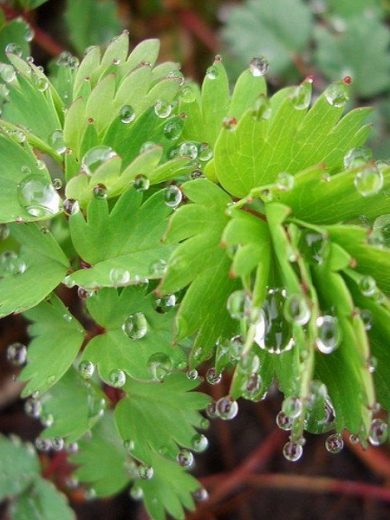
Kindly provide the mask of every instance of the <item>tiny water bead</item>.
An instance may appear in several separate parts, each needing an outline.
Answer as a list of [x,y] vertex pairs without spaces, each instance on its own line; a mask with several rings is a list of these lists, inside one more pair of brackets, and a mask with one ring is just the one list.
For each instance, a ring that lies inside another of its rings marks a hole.
[[209,384],[214,385],[220,383],[222,379],[222,374],[217,372],[217,370],[213,367],[212,367],[208,369],[206,373],[206,380]]
[[103,184],[100,183],[93,187],[93,195],[95,199],[107,199],[108,195],[108,192],[106,186]]
[[298,110],[306,110],[310,106],[312,94],[312,83],[313,83],[312,79],[307,79],[300,85],[296,87],[291,98],[293,106]]
[[10,233],[10,231],[9,227],[5,224],[0,224],[0,241],[4,241],[5,240],[9,237]]
[[176,304],[176,297],[175,293],[170,295],[162,296],[163,297],[156,298],[154,306],[155,306],[155,310],[160,313],[164,313],[168,312],[174,308]]
[[184,126],[184,122],[182,117],[175,117],[168,121],[164,126],[163,130],[165,137],[171,141],[176,141],[180,136],[182,132]]
[[165,189],[164,196],[164,200],[166,205],[171,208],[177,208],[180,204],[182,200],[182,193],[179,188],[175,185],[170,185]]
[[12,43],[7,44],[5,48],[6,55],[7,54],[13,54],[19,57],[22,57],[23,53],[22,47],[19,44],[11,42]]
[[256,57],[252,58],[249,64],[249,69],[251,73],[254,77],[257,77],[264,76],[267,72],[269,68],[269,64],[265,57],[261,56],[260,57]]
[[207,490],[204,488],[199,488],[199,489],[193,492],[192,495],[195,501],[198,502],[202,502],[207,500],[209,495],[208,494]]
[[382,188],[384,183],[384,179],[383,174],[375,165],[370,165],[360,171],[356,174],[353,182],[355,187],[359,194],[365,197],[376,195]]
[[198,379],[199,375],[198,371],[195,369],[191,369],[186,372],[186,374],[187,378],[191,381],[194,381]]
[[302,402],[299,398],[290,396],[285,399],[284,400],[282,404],[282,411],[285,415],[291,419],[294,419],[298,417],[302,414],[303,408]]
[[149,178],[145,175],[141,174],[137,174],[134,179],[133,186],[136,191],[142,192],[148,190],[150,186],[150,182]]
[[126,375],[124,371],[120,369],[114,369],[110,372],[109,377],[109,384],[114,387],[116,388],[120,388],[124,386],[126,382]]
[[208,440],[206,436],[202,434],[195,434],[191,441],[191,445],[194,451],[200,453],[206,450],[208,446]]
[[288,296],[285,302],[284,307],[284,315],[287,321],[291,323],[296,323],[299,325],[304,325],[308,323],[311,317],[311,313],[306,300],[303,295],[297,294],[293,294]]
[[63,205],[64,213],[69,216],[70,216],[79,212],[80,210],[79,202],[74,199],[65,199]]
[[373,317],[371,311],[367,309],[361,309],[359,312],[360,317],[364,325],[365,330],[368,331],[372,328],[372,323]]
[[309,231],[304,234],[301,240],[301,247],[303,254],[308,257],[308,259],[315,263],[321,264],[325,261],[329,248],[329,243],[327,237],[323,234]]
[[216,403],[216,412],[218,417],[223,420],[230,420],[236,417],[238,410],[238,406],[237,402],[230,397],[226,396],[219,399]]
[[86,360],[82,360],[84,361],[81,361],[78,368],[79,368],[80,376],[81,374],[82,378],[87,380],[92,378],[94,374],[96,368],[94,363],[90,361]]
[[345,169],[352,169],[356,168],[361,167],[369,161],[370,161],[372,154],[370,150],[366,148],[362,147],[357,147],[359,148],[354,148],[348,151],[344,158],[344,165]]
[[327,101],[330,105],[336,108],[341,108],[345,106],[349,99],[348,86],[343,82],[338,82],[332,84],[326,89],[324,94]]
[[191,468],[193,465],[194,461],[194,457],[191,451],[187,449],[181,449],[177,455],[176,459],[180,466],[187,468]]
[[31,174],[24,178],[17,186],[17,194],[19,203],[27,212],[30,215],[37,218],[48,217],[59,212],[61,207],[61,199],[53,185],[50,182],[40,175]]
[[343,448],[344,446],[344,442],[341,434],[339,433],[335,433],[330,435],[329,435],[325,441],[325,446],[326,450],[330,453],[335,454],[339,453]]
[[169,102],[163,100],[159,100],[155,103],[154,107],[154,111],[157,117],[164,119],[170,116],[173,107],[172,106]]
[[53,187],[57,190],[59,190],[63,187],[63,183],[61,179],[59,178],[54,178],[52,182],[53,183]]
[[384,443],[388,438],[388,424],[384,421],[380,419],[374,419],[370,425],[369,434],[369,442],[374,446],[378,446]]
[[140,479],[145,480],[150,480],[152,479],[154,474],[154,470],[152,466],[142,464],[138,466],[138,474]]
[[142,312],[138,312],[128,316],[122,326],[123,331],[129,338],[133,340],[137,340],[142,338],[147,335],[148,329],[148,324],[145,316]]
[[196,143],[190,142],[184,142],[180,145],[179,150],[178,154],[182,157],[187,157],[190,159],[194,160],[198,158],[198,147]]
[[279,428],[285,431],[287,431],[291,430],[293,425],[293,421],[291,417],[290,417],[282,411],[281,411],[277,414],[276,419],[276,423]]
[[284,191],[288,191],[294,188],[294,176],[289,173],[285,172],[280,172],[277,177],[276,180],[276,185],[279,190]]
[[132,106],[128,105],[124,105],[120,110],[119,116],[122,123],[127,124],[128,124],[134,121],[136,116],[135,112]]
[[227,309],[231,317],[238,320],[243,319],[248,305],[248,297],[244,290],[237,290],[230,294],[227,301]]
[[86,174],[91,175],[102,165],[106,162],[113,158],[117,155],[111,147],[104,145],[100,145],[92,148],[83,156],[81,164],[81,168]]
[[30,417],[37,419],[40,417],[42,410],[42,405],[40,401],[32,398],[30,398],[26,400],[24,407],[26,414]]
[[0,66],[0,76],[2,80],[6,83],[10,83],[16,79],[16,72],[13,66],[8,64],[1,63]]
[[19,367],[25,364],[27,359],[27,349],[25,345],[18,342],[16,342],[9,345],[7,349],[7,359],[13,366]]
[[26,270],[27,266],[24,260],[17,255],[14,251],[4,251],[0,256],[0,271],[12,275],[19,275],[23,274]]
[[261,387],[262,383],[262,379],[260,375],[256,373],[252,373],[246,378],[244,380],[241,386],[242,397],[248,400],[257,401],[262,399],[263,395],[259,394]]
[[49,87],[49,83],[48,79],[44,76],[39,75],[37,74],[33,74],[32,78],[35,86],[41,92],[45,92]]
[[215,80],[218,76],[218,68],[214,65],[213,65],[209,67],[208,68],[206,72],[206,78],[210,80]]
[[130,490],[130,497],[134,500],[139,501],[143,499],[143,492],[142,487],[141,487],[137,485],[133,485]]
[[150,276],[155,277],[161,278],[166,273],[167,269],[167,263],[164,259],[160,259],[153,262],[152,263],[149,268],[149,272]]
[[359,288],[363,295],[367,297],[371,297],[375,295],[377,291],[377,287],[376,282],[374,278],[370,276],[364,276],[360,278],[359,283]]
[[64,449],[65,443],[63,438],[59,437],[56,437],[52,439],[52,449],[55,451],[60,451]]
[[94,293],[94,291],[90,290],[87,289],[80,286],[79,286],[77,290],[77,294],[78,296],[81,300],[85,300],[91,297]]
[[151,374],[154,379],[158,381],[163,381],[165,377],[171,373],[173,368],[173,364],[171,358],[163,352],[158,352],[151,355],[148,361],[148,367]]
[[330,354],[335,351],[338,347],[340,343],[341,339],[341,331],[336,317],[328,315],[318,317],[316,321],[317,330],[317,334],[316,345],[319,351],[324,354]]
[[289,440],[291,441],[286,442],[283,447],[283,455],[287,461],[295,462],[298,461],[301,457],[303,453],[303,448],[301,443],[296,442]]
[[130,281],[131,275],[130,277],[130,272],[126,269],[119,267],[115,267],[117,268],[112,268],[109,273],[109,279],[111,284],[115,287],[119,287],[127,285]]
[[46,452],[50,451],[52,447],[52,443],[50,439],[46,439],[38,437],[35,441],[35,445],[38,450],[42,452]]
[[208,143],[201,143],[198,148],[198,158],[199,160],[204,162],[208,161],[213,158],[213,153],[212,149]]

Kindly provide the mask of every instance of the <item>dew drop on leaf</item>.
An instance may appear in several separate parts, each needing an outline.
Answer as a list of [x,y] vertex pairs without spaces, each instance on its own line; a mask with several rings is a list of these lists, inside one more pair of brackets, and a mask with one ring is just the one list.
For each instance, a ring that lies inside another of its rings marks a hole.
[[64,444],[64,439],[60,437],[56,437],[52,439],[52,449],[55,451],[60,451],[64,449],[65,442]]
[[150,181],[148,177],[147,176],[142,174],[139,174],[135,176],[133,184],[135,190],[141,192],[148,190],[150,186]]
[[230,420],[236,417],[238,410],[238,406],[237,402],[230,397],[226,396],[219,399],[216,403],[216,408],[217,416],[223,420]]
[[189,142],[184,142],[180,145],[179,150],[179,155],[182,157],[187,157],[193,160],[195,160],[198,156],[198,147],[195,143],[188,141]]
[[218,76],[218,70],[216,66],[214,65],[213,65],[209,67],[206,72],[206,78],[210,80],[215,80]]
[[291,419],[295,419],[301,415],[303,411],[303,407],[302,402],[299,398],[291,396],[285,398],[282,404],[282,412]]
[[94,198],[99,200],[104,199],[102,200],[107,199],[108,194],[106,186],[103,184],[100,183],[93,187],[93,194]]
[[78,297],[82,300],[85,300],[91,297],[94,293],[94,291],[86,289],[80,286],[81,287],[78,287],[77,293]]
[[21,258],[13,251],[4,251],[0,256],[0,271],[12,275],[18,275],[22,274],[26,271],[27,267],[25,261]]
[[195,434],[192,439],[191,441],[191,445],[194,451],[200,453],[206,450],[208,446],[208,440],[206,436],[202,434]]
[[198,158],[199,160],[204,162],[208,161],[213,157],[213,153],[212,149],[208,143],[201,143],[198,148]]
[[40,417],[42,410],[42,405],[40,401],[32,398],[30,398],[25,401],[24,409],[27,415],[30,417],[37,419]]
[[95,370],[95,365],[93,362],[86,360],[82,360],[84,361],[81,361],[78,368],[81,376],[82,376],[82,378],[87,380],[92,378],[94,374]]
[[103,145],[99,145],[92,148],[83,156],[81,163],[81,168],[86,174],[91,175],[101,166],[106,162],[115,157],[116,157],[116,154],[111,147]]
[[335,351],[338,347],[340,343],[341,339],[341,333],[337,318],[333,316],[327,315],[318,317],[316,321],[317,330],[317,334],[316,345],[319,351],[324,354],[330,354]]
[[6,240],[9,236],[10,235],[10,231],[9,227],[5,224],[0,224],[0,241]]
[[359,281],[359,288],[362,294],[367,297],[371,297],[375,295],[377,291],[377,287],[376,282],[374,278],[368,275],[364,276],[362,276]]
[[16,79],[16,72],[13,66],[8,64],[1,63],[0,66],[0,76],[2,80],[6,83],[10,83]]
[[61,130],[56,130],[50,135],[49,140],[49,145],[59,154],[64,154],[66,150],[66,146],[64,140],[63,131]]
[[143,491],[141,487],[135,484],[131,487],[129,495],[134,500],[139,501],[143,499]]
[[371,158],[372,154],[370,150],[366,148],[362,147],[357,147],[359,148],[354,148],[348,151],[343,160],[345,169],[352,169],[356,168],[361,167],[368,162]]
[[23,179],[17,186],[17,194],[19,203],[27,212],[31,216],[40,218],[44,217],[48,217],[59,212],[61,207],[61,199],[53,185],[41,176],[32,174]]
[[112,268],[109,273],[109,280],[113,287],[120,287],[126,285],[130,282],[130,278],[131,278],[129,271],[125,269],[120,267],[115,267],[117,268]]
[[335,433],[330,435],[329,435],[325,441],[325,445],[326,449],[329,453],[336,454],[340,452],[343,448],[344,446],[344,442],[342,437],[340,433]]
[[35,445],[38,450],[42,452],[48,452],[52,447],[52,443],[50,439],[45,439],[38,437],[35,441]]
[[133,108],[129,105],[124,105],[120,110],[120,114],[119,114],[121,122],[125,124],[128,124],[134,121],[135,117],[135,112]]
[[244,318],[248,303],[248,297],[244,290],[237,290],[230,294],[227,300],[227,309],[231,317],[231,318],[235,319],[240,320]]
[[370,425],[369,434],[369,442],[374,446],[378,446],[382,444],[387,441],[388,435],[388,424],[381,419],[374,419]]
[[164,119],[170,116],[170,115],[172,111],[172,105],[168,102],[163,100],[159,100],[155,103],[154,107],[154,111],[157,117]]
[[153,467],[146,465],[142,464],[138,466],[138,470],[139,478],[143,480],[150,480],[152,479],[154,474],[154,470]]
[[206,380],[209,384],[214,385],[220,383],[222,379],[222,375],[216,371],[217,370],[213,367],[212,367],[208,369],[206,373]]
[[64,212],[65,214],[69,216],[78,213],[80,210],[79,202],[73,199],[65,199],[63,204]]
[[335,107],[340,108],[345,106],[349,99],[348,86],[343,82],[337,82],[332,84],[326,89],[324,94],[327,101],[330,105]]
[[148,367],[151,374],[154,380],[161,381],[172,372],[173,364],[171,358],[167,355],[161,352],[158,352],[151,355],[148,361]]
[[293,294],[288,296],[285,302],[284,307],[284,315],[286,319],[289,323],[295,323],[299,325],[303,325],[307,324],[311,317],[311,313],[306,300],[303,295],[297,294]]
[[33,75],[33,80],[34,84],[36,87],[40,92],[44,92],[48,89],[49,85],[49,81],[48,80],[45,76],[41,76],[37,74]]
[[109,377],[109,382],[110,386],[112,386],[116,388],[120,388],[124,386],[126,382],[126,375],[124,371],[120,369],[114,369],[110,372]]
[[146,318],[144,314],[140,312],[138,312],[128,316],[124,322],[122,326],[123,331],[129,338],[133,340],[137,340],[142,338],[147,335],[148,330],[148,326]]
[[269,68],[269,64],[268,62],[264,57],[260,56],[261,57],[255,57],[251,59],[249,66],[250,71],[253,76],[256,77],[264,76],[267,72]]
[[276,417],[276,423],[279,428],[285,431],[287,431],[291,430],[293,425],[293,421],[291,417],[290,417],[282,411],[279,411],[279,412]]
[[156,311],[160,313],[164,313],[168,312],[174,308],[176,304],[176,298],[175,294],[170,294],[172,295],[168,295],[157,298],[156,299],[154,304]]
[[296,87],[292,96],[292,103],[294,107],[298,110],[306,110],[310,105],[312,93],[312,79],[307,79],[298,86]]
[[7,348],[7,360],[13,365],[18,367],[24,365],[27,359],[27,349],[25,345],[18,342],[10,344]]
[[207,500],[209,495],[206,489],[201,487],[192,493],[192,495],[195,501],[198,502],[203,502]]
[[164,126],[163,130],[165,137],[171,141],[173,141],[177,140],[180,136],[182,132],[184,124],[183,119],[180,117],[175,117],[168,121]]
[[166,205],[171,208],[177,208],[180,204],[182,200],[182,193],[179,188],[175,185],[170,185],[165,189],[164,196],[164,200]]
[[271,118],[272,111],[269,99],[263,94],[260,94],[256,100],[254,105],[252,114],[255,120],[259,121],[262,120],[267,120]]
[[371,329],[372,327],[372,314],[370,310],[366,309],[361,309],[359,313],[361,319],[364,325],[365,330],[367,331]]
[[195,89],[194,88],[191,84],[187,83],[182,86],[182,87],[179,93],[181,101],[185,103],[191,103],[195,101],[196,97]]
[[290,191],[294,186],[294,176],[286,172],[283,172],[279,173],[276,179],[276,184],[277,188],[281,191]]
[[384,181],[383,173],[374,165],[370,165],[358,172],[355,176],[354,181],[354,185],[359,194],[365,197],[371,196],[375,195],[382,189]]
[[13,42],[6,45],[5,50],[6,54],[13,54],[19,57],[22,57],[23,52],[21,46],[16,43],[13,43]]
[[197,370],[195,369],[191,369],[186,372],[186,374],[187,378],[191,381],[194,381],[198,379],[199,375]]
[[166,273],[167,269],[167,263],[164,259],[160,259],[156,261],[155,261],[150,265],[149,272],[150,276],[155,277],[161,278]]
[[194,457],[191,451],[187,449],[181,449],[177,455],[176,459],[180,466],[184,467],[185,468],[191,468],[194,462]]
[[289,440],[291,441],[286,442],[283,447],[283,455],[287,461],[295,462],[298,461],[301,457],[303,453],[303,448],[301,443],[296,442]]

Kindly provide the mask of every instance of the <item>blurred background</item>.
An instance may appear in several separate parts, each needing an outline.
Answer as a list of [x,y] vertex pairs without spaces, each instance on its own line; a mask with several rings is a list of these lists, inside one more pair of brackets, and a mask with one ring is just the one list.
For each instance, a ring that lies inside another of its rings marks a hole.
[[[311,75],[318,92],[330,81],[349,75],[353,78],[350,106],[369,105],[375,108],[372,118],[373,128],[370,144],[377,158],[390,159],[390,0],[255,0],[239,1],[217,0],[2,0],[0,4],[0,60],[4,59],[5,45],[16,40],[22,44],[25,55],[31,53],[37,63],[52,71],[56,66],[56,59],[61,52],[68,51],[80,56],[89,45],[106,43],[123,29],[129,29],[132,45],[148,37],[160,37],[162,48],[160,60],[180,61],[185,76],[200,81],[216,54],[221,54],[232,82],[254,56],[264,56],[269,62],[268,81],[271,92],[286,85],[296,83]],[[187,515],[190,520],[254,520],[266,518],[272,514],[274,519],[334,520],[339,519],[390,519],[390,450],[387,446],[363,450],[346,439],[345,448],[340,454],[332,455],[324,449],[324,438],[308,436],[303,458],[296,464],[286,461],[280,452],[287,436],[275,426],[275,416],[280,409],[281,397],[276,391],[259,403],[241,403],[239,417],[230,423],[214,419],[208,434],[210,445],[206,453],[198,456],[195,471],[209,490],[210,500],[201,505],[197,513]],[[40,423],[26,415],[23,402],[17,397],[21,387],[15,380],[15,369],[6,362],[6,347],[14,341],[27,342],[26,325],[21,316],[0,320],[0,433],[14,433],[26,440],[33,440],[40,430]],[[51,455],[41,454],[44,476],[52,480],[67,495],[81,520],[148,519],[141,505],[131,501],[126,492],[110,500],[90,500],[83,489],[70,484],[72,469],[63,453]],[[228,374],[220,385],[211,387],[215,398],[226,395],[229,384]],[[77,305],[74,293],[64,287],[62,296],[68,305]],[[0,505],[0,519],[6,519],[5,507]],[[26,29],[23,19],[29,22],[32,30]]]

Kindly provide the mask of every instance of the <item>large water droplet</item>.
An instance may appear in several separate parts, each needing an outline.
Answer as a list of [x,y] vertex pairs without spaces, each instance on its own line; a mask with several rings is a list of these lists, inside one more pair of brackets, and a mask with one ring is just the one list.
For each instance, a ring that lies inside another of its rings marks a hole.
[[206,436],[202,434],[195,434],[192,439],[191,441],[191,445],[194,450],[195,451],[199,453],[200,453],[206,450],[208,446],[208,440]]
[[369,441],[373,446],[377,446],[383,444],[387,440],[388,436],[388,424],[380,419],[374,419],[370,425],[369,434]]
[[302,402],[299,398],[291,396],[290,396],[285,399],[284,400],[282,404],[282,412],[291,419],[294,419],[300,416],[303,410],[303,407]]
[[208,369],[206,373],[206,380],[209,384],[214,385],[220,383],[220,382],[222,379],[222,375],[219,373],[217,371],[214,367],[212,367]]
[[306,80],[297,87],[296,87],[292,96],[292,102],[294,107],[298,110],[304,110],[308,108],[310,104],[311,100],[312,92],[312,79]]
[[23,179],[17,187],[17,194],[19,203],[27,212],[31,216],[40,218],[44,217],[48,217],[59,212],[61,207],[61,200],[57,192],[52,184],[41,176],[32,174]]
[[93,377],[95,370],[95,364],[90,361],[86,360],[84,360],[80,362],[79,367],[79,371],[81,376],[85,379],[90,379]]
[[6,83],[9,83],[16,79],[16,72],[13,66],[8,64],[1,63],[0,66],[0,76],[2,80]]
[[356,189],[362,196],[366,197],[375,195],[382,189],[384,181],[383,173],[374,165],[370,165],[363,169],[357,173],[354,179],[354,184]]
[[338,347],[341,340],[341,333],[337,318],[332,316],[327,315],[318,317],[316,321],[317,329],[317,334],[316,345],[318,350],[324,354],[331,354]]
[[154,108],[155,114],[160,118],[164,119],[170,116],[170,115],[172,111],[172,105],[166,101],[162,100],[159,100],[155,103]]
[[84,155],[82,159],[81,166],[82,170],[89,175],[93,175],[94,172],[102,165],[109,160],[113,158],[117,155],[110,146],[100,145],[92,148]]
[[148,326],[146,318],[144,314],[140,312],[136,313],[128,316],[122,326],[123,331],[130,339],[135,340],[143,338],[147,334],[148,330]]
[[269,68],[269,64],[267,60],[262,56],[258,57],[255,57],[251,59],[249,66],[250,71],[253,76],[256,77],[264,76],[267,72]]
[[148,361],[148,368],[151,373],[153,378],[159,381],[163,381],[164,378],[169,375],[172,371],[173,366],[171,358],[167,355],[161,352],[157,352],[151,356]]
[[238,410],[238,406],[237,402],[230,397],[226,396],[219,399],[216,403],[216,412],[218,417],[224,420],[230,420],[237,416]]
[[109,377],[109,384],[114,387],[116,388],[120,388],[124,386],[126,382],[126,375],[124,371],[120,369],[114,369],[110,372]]
[[193,465],[194,461],[194,457],[191,451],[187,449],[181,449],[177,455],[177,461],[181,467],[189,468]]
[[343,448],[344,446],[344,442],[340,433],[336,433],[329,435],[326,440],[325,443],[326,450],[330,453],[335,454],[339,453]]
[[295,462],[299,460],[301,457],[303,453],[303,448],[301,444],[297,442],[294,442],[290,440],[283,446],[283,454],[285,458],[289,461]]
[[197,159],[198,155],[198,148],[197,144],[189,141],[190,142],[184,142],[180,145],[179,150],[178,154],[182,157],[186,157],[193,160]]
[[137,174],[134,179],[133,186],[136,191],[142,192],[148,190],[150,186],[150,181],[148,177],[142,174]]
[[343,82],[338,82],[332,84],[326,89],[324,94],[326,99],[329,104],[337,108],[340,108],[345,106],[349,99],[348,86]]
[[286,300],[284,306],[284,315],[287,321],[291,323],[296,323],[300,325],[304,325],[307,324],[311,317],[311,313],[306,301],[303,295],[297,294],[291,294]]
[[7,359],[12,365],[17,366],[21,366],[26,363],[27,357],[27,349],[25,345],[18,342],[16,342],[9,345],[7,349]]
[[182,193],[179,188],[175,185],[170,185],[165,189],[164,196],[165,203],[168,207],[173,208],[177,208],[180,204],[182,200]]

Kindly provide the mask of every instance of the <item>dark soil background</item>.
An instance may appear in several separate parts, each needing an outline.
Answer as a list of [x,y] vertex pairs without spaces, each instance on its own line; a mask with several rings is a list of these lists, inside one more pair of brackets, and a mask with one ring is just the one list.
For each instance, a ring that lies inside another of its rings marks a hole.
[[[387,447],[363,449],[347,443],[341,454],[331,455],[324,448],[324,437],[308,436],[302,459],[296,463],[287,462],[282,455],[282,447],[288,435],[278,430],[275,424],[275,417],[280,408],[281,396],[276,392],[259,403],[241,402],[239,416],[232,422],[213,420],[208,435],[210,443],[207,452],[196,458],[195,474],[200,477],[209,491],[210,499],[200,505],[197,512],[187,516],[192,520],[257,520],[266,519],[345,520],[381,520],[390,517],[390,467],[390,452]],[[120,0],[117,5],[124,26],[129,28],[133,44],[151,35],[162,39],[162,59],[172,59],[183,62],[183,73],[200,80],[205,69],[219,49],[217,12],[223,3],[216,0],[201,1],[165,0]],[[25,440],[33,440],[40,431],[39,421],[31,419],[24,413],[23,402],[18,396],[20,385],[15,380],[15,370],[6,362],[6,347],[14,341],[27,341],[25,320],[18,316],[0,320],[0,432],[7,434],[15,433]],[[71,469],[62,453],[50,455],[41,455],[45,476],[53,481],[66,493],[80,520],[144,520],[148,518],[141,505],[129,499],[127,491],[109,500],[87,500],[83,488],[69,489],[66,484]],[[33,54],[37,62],[46,65],[59,49],[71,49],[62,20],[64,5],[63,0],[51,0],[30,15],[33,23],[43,31],[44,38],[37,38],[33,43]],[[226,395],[229,381],[227,376],[223,382],[215,387],[205,386],[205,391],[214,393],[214,398]],[[67,304],[77,304],[74,293],[67,291]],[[0,519],[7,520],[5,504],[0,507]]]

